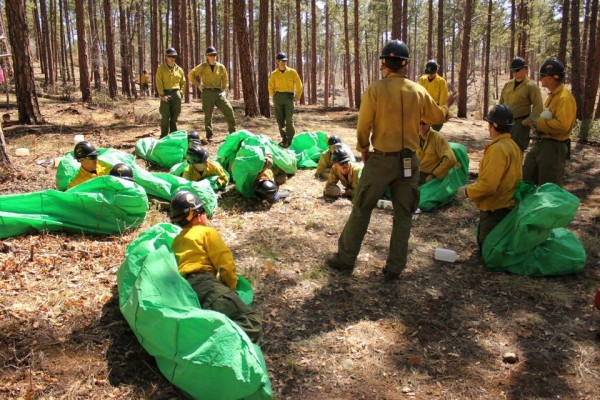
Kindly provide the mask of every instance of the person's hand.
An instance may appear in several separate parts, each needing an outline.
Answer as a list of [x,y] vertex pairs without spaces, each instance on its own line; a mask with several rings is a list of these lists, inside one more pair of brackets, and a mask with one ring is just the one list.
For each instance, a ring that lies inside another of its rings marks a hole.
[[161,101],[168,102],[170,100],[170,96],[164,95],[160,97],[161,99]]
[[367,162],[370,155],[370,152],[368,151],[364,151],[366,152],[361,152],[362,157],[363,161],[363,163],[366,163]]
[[446,101],[446,106],[449,107],[453,105],[458,96],[458,92],[456,91],[454,92],[452,92],[448,97]]
[[462,201],[468,198],[466,190],[468,186],[469,185],[464,185],[459,188],[458,191],[456,195],[456,197],[458,201]]
[[429,174],[426,178],[426,182],[428,182],[432,181],[435,177],[433,174]]
[[549,120],[553,118],[553,115],[551,111],[547,108],[545,108],[543,112],[540,114],[540,118],[546,119]]
[[522,125],[527,127],[531,128],[532,124],[532,119],[530,118],[528,118],[522,121]]

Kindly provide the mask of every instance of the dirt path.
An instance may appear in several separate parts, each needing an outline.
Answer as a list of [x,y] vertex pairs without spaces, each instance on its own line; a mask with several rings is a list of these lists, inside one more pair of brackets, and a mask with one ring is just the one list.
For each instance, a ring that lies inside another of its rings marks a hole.
[[[383,284],[381,275],[389,243],[392,213],[376,209],[353,276],[328,271],[322,261],[334,248],[352,205],[347,200],[327,201],[321,197],[323,183],[314,179],[312,170],[301,171],[284,185],[291,193],[291,202],[268,207],[240,197],[233,188],[223,195],[214,223],[233,250],[239,270],[253,282],[256,294],[255,304],[264,317],[266,337],[263,347],[276,399],[511,399],[534,398],[599,399],[600,354],[595,336],[599,333],[600,313],[592,307],[593,294],[600,283],[600,227],[599,149],[595,146],[574,146],[573,157],[568,166],[566,187],[581,199],[581,206],[571,226],[587,249],[588,261],[582,274],[559,278],[529,278],[487,271],[475,251],[476,207],[463,203],[422,215],[413,225],[408,266],[397,284]],[[153,209],[140,229],[120,236],[89,236],[55,233],[13,238],[0,242],[0,398],[172,399],[181,396],[160,374],[152,357],[143,350],[119,312],[115,276],[127,244],[145,228],[168,219],[166,213]],[[98,146],[131,151],[138,139],[156,133],[158,119],[155,100],[104,108],[52,102],[42,98],[46,127],[10,127],[5,130],[10,155],[18,147],[29,147],[31,156],[13,159],[19,174],[0,176],[0,194],[22,193],[53,188],[55,169],[36,164],[36,160],[58,157],[73,148],[73,135],[83,134]],[[312,107],[300,107],[297,117],[298,132],[319,130],[339,135],[354,148],[356,112],[345,110],[328,111]],[[454,120],[443,127],[449,139],[466,144],[471,159],[470,172],[475,173],[488,137],[482,121]],[[275,119],[245,119],[241,103],[235,103],[239,127],[278,139]],[[185,106],[180,128],[201,130],[202,119],[198,102]],[[462,262],[447,265],[432,259],[435,247],[449,247],[459,252]],[[217,136],[226,132],[226,123],[218,111],[214,117]],[[502,362],[504,352],[514,352],[519,360],[513,364]],[[207,147],[215,155],[220,140]]]

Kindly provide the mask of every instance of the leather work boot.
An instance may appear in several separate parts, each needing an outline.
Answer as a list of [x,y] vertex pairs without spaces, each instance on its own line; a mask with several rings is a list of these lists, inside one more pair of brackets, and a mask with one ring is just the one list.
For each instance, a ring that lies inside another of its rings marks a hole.
[[352,272],[354,268],[354,265],[352,265],[346,264],[340,261],[337,252],[326,258],[325,264],[329,267],[336,270],[343,271]]
[[386,268],[384,268],[383,271],[383,278],[385,282],[393,282],[398,280],[401,274],[390,271]]

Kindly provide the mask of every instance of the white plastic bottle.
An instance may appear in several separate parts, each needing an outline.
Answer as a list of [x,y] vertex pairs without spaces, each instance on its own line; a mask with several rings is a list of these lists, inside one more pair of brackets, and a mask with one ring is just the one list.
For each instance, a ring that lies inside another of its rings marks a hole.
[[76,134],[78,135],[75,135],[73,140],[74,142],[74,144],[76,144],[85,140],[84,135],[80,134]]
[[29,156],[29,149],[25,148],[18,148],[16,149],[15,150],[15,155],[18,156]]
[[381,199],[377,202],[377,207],[383,209],[391,210],[393,209],[393,205],[391,200]]
[[434,258],[441,261],[453,263],[458,260],[460,256],[453,250],[441,248],[437,248],[434,254]]

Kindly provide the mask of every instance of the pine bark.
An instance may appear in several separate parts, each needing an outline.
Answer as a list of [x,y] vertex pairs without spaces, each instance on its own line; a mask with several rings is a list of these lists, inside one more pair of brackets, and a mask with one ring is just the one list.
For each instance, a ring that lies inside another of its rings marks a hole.
[[[354,74],[355,88],[354,92],[355,96],[355,101],[354,101],[356,108],[360,108],[362,90],[361,92],[361,74],[360,51],[359,22],[359,0],[354,0]],[[315,54],[315,60],[316,58],[316,52]],[[316,90],[315,92],[315,98],[316,96]]]
[[126,96],[131,98],[130,76],[128,57],[129,53],[128,44],[125,9],[124,11],[122,0],[118,0],[119,14],[119,33],[120,41],[121,63],[121,72],[122,90],[122,94]]
[[490,55],[491,33],[492,7],[492,0],[488,0],[488,11],[486,28],[485,47],[485,55],[484,53],[485,61],[484,86],[483,91],[483,106],[482,115],[487,115],[489,106],[489,89],[490,85],[489,81],[490,69]]
[[324,106],[327,107],[329,106],[330,89],[330,50],[329,52],[330,44],[330,21],[329,0],[325,0],[325,63],[324,72],[325,76],[324,83]]
[[[253,76],[252,68],[254,63],[253,56],[250,52],[250,47],[248,33],[248,29],[246,23],[246,7],[245,0],[233,0],[234,18],[234,22],[236,34],[237,49],[238,51],[241,76],[247,78]],[[259,115],[258,107],[255,89],[252,79],[242,79],[242,88],[245,106],[245,115],[249,117],[254,117]]]
[[433,4],[433,0],[428,0],[428,21],[427,27],[428,25],[427,32],[427,42],[426,47],[427,59],[430,60],[433,58],[433,31],[434,19]]
[[85,14],[83,2],[85,0],[75,0],[75,5],[76,23],[78,35],[77,46],[78,44],[78,57],[79,69],[80,87],[82,94],[82,102],[88,102],[92,100],[90,85],[86,39],[85,30]]
[[50,36],[50,32],[46,0],[40,0],[40,10],[42,25],[42,41],[45,45],[46,63],[46,70],[44,71],[45,79],[45,86],[51,85],[50,86],[54,85],[54,73],[52,49]]
[[348,21],[348,11],[347,0],[344,0],[343,5],[344,31],[345,63],[345,73],[346,85],[348,97],[349,108],[354,108],[354,101],[352,87],[351,79],[350,58],[349,30]]
[[402,0],[392,0],[392,25],[391,30],[392,34],[392,39],[400,39],[402,35]]
[[[205,24],[206,48],[212,45],[212,10],[210,2],[210,0],[205,0]],[[234,17],[235,15],[236,11],[235,13],[234,11]],[[238,11],[239,13],[239,10],[235,10]],[[235,0],[234,3],[235,5]]]
[[[303,81],[303,67],[302,52],[301,17],[301,0],[296,0],[296,69],[299,75],[301,80]],[[304,90],[300,100],[300,104],[305,104],[305,95]]]
[[438,0],[438,9],[437,32],[437,56],[436,54],[437,61],[440,66],[438,74],[444,75],[445,66],[444,55],[444,0]]
[[458,98],[458,117],[465,118],[467,117],[467,96],[468,81],[470,52],[470,42],[473,16],[476,3],[475,0],[466,0],[464,3],[464,12],[463,31],[461,51],[461,57],[458,81],[458,89],[459,93]]
[[599,86],[600,72],[600,21],[598,20],[599,8],[599,0],[593,0],[591,6],[590,25],[587,61],[587,74],[588,80],[585,86],[584,108],[583,115],[583,119],[590,120],[592,119]]
[[105,30],[105,35],[108,70],[107,72],[108,76],[108,86],[110,98],[115,98],[117,94],[116,65],[114,47],[114,37],[111,5],[109,0],[103,0],[104,8]]
[[560,40],[559,45],[557,59],[563,62],[567,61],[566,60],[566,55],[568,39],[570,15],[570,0],[563,0]]
[[259,34],[258,57],[258,99],[260,114],[268,118],[270,117],[270,109],[268,87],[269,70],[268,55],[268,39],[269,17],[269,0],[260,0],[259,9]]
[[150,64],[152,88],[149,88],[154,97],[158,95],[156,91],[155,80],[156,71],[159,64],[159,33],[158,35],[159,27],[159,0],[152,0],[151,7],[151,57]]
[[577,118],[581,119],[583,112],[582,92],[581,73],[581,57],[580,40],[579,17],[579,0],[572,0],[571,9],[570,27],[571,29],[571,80],[572,92],[577,104]]
[[7,19],[10,23],[8,26],[9,42],[10,41],[14,72],[15,89],[17,100],[19,122],[23,124],[39,124],[45,122],[40,112],[36,91],[34,76],[29,45],[29,33],[25,2],[24,0],[5,0],[6,13]]
[[311,28],[311,78],[310,76],[311,84],[310,99],[309,104],[317,104],[317,54],[316,27],[317,23],[316,8],[316,0],[311,0],[311,15],[312,19]]

